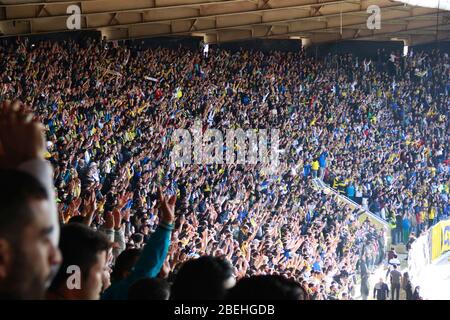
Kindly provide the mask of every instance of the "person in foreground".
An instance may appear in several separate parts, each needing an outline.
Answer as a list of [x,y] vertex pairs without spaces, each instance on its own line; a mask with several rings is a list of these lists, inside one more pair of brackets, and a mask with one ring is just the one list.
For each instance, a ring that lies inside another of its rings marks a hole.
[[169,198],[164,197],[160,188],[158,191],[159,206],[161,213],[161,222],[156,230],[149,239],[141,253],[135,265],[127,277],[112,284],[102,295],[102,299],[107,300],[126,300],[128,297],[128,293],[131,285],[143,278],[156,278],[161,269],[167,256],[170,244],[171,234],[174,227],[173,225],[175,218],[175,206],[176,196],[174,195]]
[[60,247],[63,257],[63,262],[58,272],[49,289],[47,298],[53,300],[99,300],[102,288],[102,275],[106,267],[108,252],[111,245],[107,238],[103,233],[92,230],[88,227],[80,223],[72,223],[64,226],[61,231]]
[[54,196],[52,175],[53,171],[51,165],[44,160],[45,146],[45,140],[44,129],[38,122],[32,121],[32,115],[26,111],[26,106],[17,102],[3,102],[0,106],[0,299],[44,299],[45,291],[56,273],[61,262],[61,255],[57,245],[59,238],[59,227]]

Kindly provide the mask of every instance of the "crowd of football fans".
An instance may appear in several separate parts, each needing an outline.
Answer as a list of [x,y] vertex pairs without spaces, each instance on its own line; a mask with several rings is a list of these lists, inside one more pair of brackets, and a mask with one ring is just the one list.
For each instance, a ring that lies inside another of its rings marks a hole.
[[[315,189],[311,181],[318,177],[346,196],[392,223],[393,243],[407,243],[411,234],[415,235],[449,214],[448,56],[439,52],[414,54],[405,57],[380,51],[374,60],[344,55],[317,60],[300,51],[295,53],[210,50],[208,56],[188,49],[145,49],[137,43],[118,45],[91,40],[82,44],[68,40],[61,42],[40,42],[32,45],[26,41],[9,42],[0,47],[0,100],[22,100],[25,105],[4,104],[4,115],[32,111],[44,126],[47,140],[42,156],[53,165],[58,217],[62,226],[59,244],[62,260],[46,296],[56,299],[87,298],[122,299],[144,298],[161,299],[243,298],[256,291],[262,298],[278,294],[279,298],[350,299],[354,294],[357,270],[373,269],[384,260],[386,235],[367,221],[358,221],[358,212],[338,199]],[[280,129],[280,164],[266,171],[263,164],[186,164],[178,167],[170,156],[174,146],[173,133],[175,129],[191,129],[196,119],[202,122],[202,129]],[[67,289],[67,267],[79,264],[84,274],[96,268],[99,275],[96,287],[90,289],[90,295],[72,295],[77,291]],[[8,181],[26,179],[8,172],[2,180],[4,190],[9,188]],[[4,117],[19,127],[27,118],[19,116]],[[17,150],[3,139],[4,154]],[[4,201],[16,201],[9,196],[5,190]],[[103,259],[91,258],[104,251]]]

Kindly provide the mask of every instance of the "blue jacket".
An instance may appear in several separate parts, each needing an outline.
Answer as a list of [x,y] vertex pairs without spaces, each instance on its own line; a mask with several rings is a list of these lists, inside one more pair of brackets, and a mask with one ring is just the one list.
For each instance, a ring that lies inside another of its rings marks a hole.
[[316,261],[313,265],[312,268],[314,271],[318,271],[321,272],[321,270],[320,263]]
[[155,232],[152,235],[147,242],[138,260],[131,273],[127,278],[112,284],[103,294],[101,298],[103,300],[128,300],[128,289],[133,283],[142,278],[153,278],[157,276],[161,269],[167,256],[170,244],[172,225],[167,226],[159,225]]
[[320,155],[319,160],[319,164],[321,168],[326,168],[327,164],[326,161],[327,155],[328,157],[328,152],[324,152]]
[[309,175],[311,171],[311,166],[310,164],[306,164],[303,169],[303,171],[304,177],[310,176]]
[[354,197],[355,195],[355,187],[351,184],[347,186],[347,196],[350,197]]
[[405,218],[404,220],[403,218],[402,225],[403,230],[409,230],[410,228],[410,222],[408,218]]

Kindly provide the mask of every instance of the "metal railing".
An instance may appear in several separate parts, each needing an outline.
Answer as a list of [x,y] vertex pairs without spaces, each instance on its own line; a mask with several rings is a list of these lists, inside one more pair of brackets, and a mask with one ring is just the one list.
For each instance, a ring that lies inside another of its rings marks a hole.
[[342,201],[359,210],[358,215],[360,221],[366,218],[371,222],[381,228],[385,230],[385,245],[386,247],[390,246],[392,242],[391,231],[390,227],[387,221],[386,221],[366,208],[347,197],[347,196],[343,195],[323,182],[320,178],[313,178],[313,185],[321,189],[338,197]]

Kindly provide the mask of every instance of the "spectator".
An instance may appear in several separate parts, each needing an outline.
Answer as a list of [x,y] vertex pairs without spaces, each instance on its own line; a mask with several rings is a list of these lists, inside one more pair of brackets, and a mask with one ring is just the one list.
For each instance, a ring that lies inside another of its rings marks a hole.
[[395,265],[394,264],[393,269],[390,273],[391,285],[391,300],[394,300],[394,294],[395,296],[395,300],[399,300],[399,295],[402,277],[402,275],[397,269],[397,265]]
[[127,249],[118,256],[116,260],[112,271],[111,276],[112,283],[118,282],[125,279],[129,276],[132,271],[142,252],[142,250],[138,249]]
[[324,151],[320,154],[319,161],[320,179],[323,179],[325,174],[325,171],[327,166],[327,162],[328,152]]
[[245,278],[239,281],[234,288],[230,289],[227,295],[227,300],[308,300],[308,296],[300,285],[294,281],[285,278],[281,276],[271,275],[267,275],[263,276],[254,276],[249,278]]
[[414,292],[412,296],[412,300],[423,300],[423,299],[420,294],[420,286],[416,286]]
[[363,275],[365,276],[361,276],[361,292],[362,300],[367,300],[367,299],[369,295],[369,276],[367,275]]
[[352,200],[355,201],[355,188],[352,182],[350,182],[347,186],[346,192],[346,196]]
[[[103,286],[102,276],[107,264],[107,256],[111,245],[106,236],[101,233],[92,230],[81,224],[75,223],[64,226],[61,231],[60,248],[63,258],[63,262],[49,289],[47,297],[53,300],[99,300]],[[71,267],[76,266],[76,268]]]
[[396,252],[394,247],[391,247],[390,251],[388,251],[387,258],[388,262],[392,260],[393,259],[397,258],[398,256]]
[[105,292],[101,298],[105,300],[127,300],[129,287],[135,282],[141,278],[153,278],[157,276],[161,269],[166,258],[170,242],[170,235],[173,228],[173,224],[175,217],[175,204],[176,196],[174,195],[169,198],[162,195],[162,191],[160,189],[158,192],[159,205],[161,210],[161,223],[155,232],[150,238],[144,247],[136,263],[129,274],[124,278],[112,284]]
[[415,234],[413,231],[410,235],[407,243],[406,246],[407,251],[409,251],[411,248],[412,243],[416,240],[415,235]]
[[396,224],[394,234],[393,244],[395,245],[403,242],[403,219],[401,214],[396,214],[395,217],[395,222]]
[[319,161],[318,159],[314,159],[312,163],[311,170],[312,170],[312,174],[313,178],[317,178],[318,173],[319,169]]
[[224,298],[227,290],[233,287],[235,282],[231,266],[227,261],[222,258],[208,256],[204,256],[197,259],[187,261],[182,266],[176,275],[174,282],[171,289],[171,300],[219,300]]
[[387,300],[387,299],[389,296],[389,289],[387,284],[385,283],[384,282],[382,278],[380,278],[378,283],[374,286],[373,297],[375,300],[375,296],[377,300]]
[[402,283],[402,288],[405,292],[406,298],[406,300],[412,300],[413,293],[412,290],[412,284],[409,278],[409,276],[408,272],[406,272],[403,274]]
[[14,170],[0,170],[0,272],[0,299],[42,299],[46,289],[61,261],[61,256],[59,250],[55,248],[49,239],[54,231],[51,222],[49,207],[49,196],[44,187],[33,177],[25,173]]
[[[172,279],[181,265],[189,259],[204,255],[226,256],[233,266],[233,273],[237,279],[256,274],[278,273],[302,278],[314,297],[321,299],[350,292],[356,283],[345,276],[359,270],[355,266],[358,258],[368,252],[369,268],[373,267],[377,243],[384,242],[383,235],[375,235],[357,220],[357,214],[332,197],[318,194],[311,185],[312,160],[319,160],[320,176],[343,194],[354,185],[356,196],[364,207],[385,218],[416,210],[421,220],[417,229],[425,229],[430,223],[429,208],[436,208],[435,218],[448,206],[448,143],[445,139],[448,125],[448,57],[437,50],[431,54],[419,53],[405,58],[405,73],[395,69],[396,81],[382,72],[384,57],[374,69],[366,60],[363,68],[352,55],[331,56],[336,63],[309,57],[301,50],[295,53],[216,50],[205,59],[198,50],[160,48],[152,50],[133,43],[107,47],[96,40],[84,41],[82,45],[72,40],[57,42],[43,41],[30,46],[20,38],[0,46],[0,94],[6,99],[17,96],[27,100],[46,130],[48,141],[45,157],[54,165],[60,220],[63,224],[77,221],[106,234],[114,244],[111,265],[125,247],[132,248],[151,241],[160,223],[156,192],[158,186],[162,186],[167,194],[177,194],[177,209],[180,213],[165,260],[164,251],[157,251],[159,259],[152,259],[152,275],[167,259]],[[190,129],[197,118],[206,118],[201,131],[213,128],[224,132],[228,127],[280,129],[279,155],[284,158],[274,173],[263,170],[261,164],[179,165],[172,163],[170,155],[174,148],[173,131],[179,128]],[[320,275],[329,269],[326,279],[336,278],[340,287],[334,288]],[[319,254],[322,262],[319,273],[309,269]],[[51,194],[53,185],[39,180]],[[127,297],[128,288],[122,291],[122,299]],[[419,64],[428,71],[415,70]],[[303,168],[303,178],[296,175]],[[148,275],[132,278],[132,282]]]
[[135,282],[130,286],[128,296],[128,300],[168,300],[170,296],[170,286],[165,280],[157,278],[144,278]]
[[43,129],[36,121],[30,121],[30,116],[23,105],[17,101],[13,103],[5,102],[0,104],[0,277],[0,299],[42,299],[61,262],[61,254],[57,247],[59,236],[53,188],[51,180],[52,174],[51,166],[44,161],[45,146]]
[[409,239],[411,224],[410,220],[408,215],[405,214],[403,217],[402,225],[403,237],[402,242],[405,244],[407,244]]

